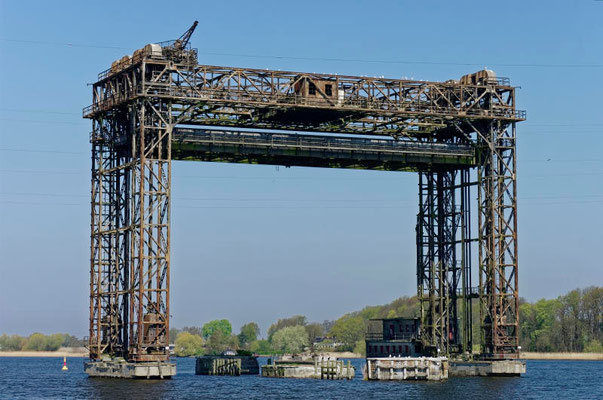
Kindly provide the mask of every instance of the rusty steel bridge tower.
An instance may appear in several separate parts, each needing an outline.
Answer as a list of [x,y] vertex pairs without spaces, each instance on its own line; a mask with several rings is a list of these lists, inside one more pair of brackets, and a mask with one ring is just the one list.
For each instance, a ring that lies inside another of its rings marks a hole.
[[[170,273],[170,197],[172,159],[418,172],[417,259],[417,292],[421,307],[422,337],[427,347],[448,354],[473,351],[472,308],[479,301],[481,358],[517,358],[519,328],[517,239],[516,122],[525,120],[525,112],[515,109],[515,88],[488,69],[447,82],[433,82],[198,65],[197,52],[187,44],[195,25],[177,41],[149,45],[120,60],[99,75],[93,87],[93,103],[82,112],[92,123],[91,257],[90,262],[90,359],[120,356],[133,363],[166,361],[169,357]],[[477,272],[472,279],[472,259],[477,260]]]

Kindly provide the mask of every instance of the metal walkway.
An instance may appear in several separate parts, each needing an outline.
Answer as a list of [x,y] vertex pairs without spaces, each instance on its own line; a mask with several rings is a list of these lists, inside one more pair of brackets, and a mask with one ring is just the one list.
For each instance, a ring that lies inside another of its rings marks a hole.
[[287,133],[268,133],[248,131],[231,131],[188,128],[176,128],[173,133],[172,144],[172,158],[176,160],[188,160],[295,166],[381,170],[395,171],[427,169],[434,166],[443,167],[448,166],[458,168],[461,164],[471,168],[476,162],[475,149],[469,145],[396,140],[383,138],[364,138],[340,136],[314,135]]

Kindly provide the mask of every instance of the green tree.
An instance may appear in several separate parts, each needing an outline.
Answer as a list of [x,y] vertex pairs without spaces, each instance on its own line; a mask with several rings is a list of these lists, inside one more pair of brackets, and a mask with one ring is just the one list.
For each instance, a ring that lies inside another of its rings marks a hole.
[[268,340],[271,341],[274,333],[281,329],[285,327],[301,326],[305,326],[307,324],[307,320],[305,316],[300,315],[296,315],[288,318],[280,319],[275,323],[270,326],[268,330]]
[[223,330],[217,329],[212,334],[206,342],[206,346],[208,353],[213,354],[219,354],[228,349],[234,350],[238,349],[239,345],[238,341],[238,337],[234,335],[226,335]]
[[254,353],[264,355],[268,355],[273,353],[274,351],[269,341],[267,340],[256,340],[252,342],[251,342],[249,346],[249,350]]
[[560,305],[557,310],[557,316],[559,323],[559,329],[556,331],[558,339],[558,348],[562,351],[578,352],[582,350],[582,341],[581,334],[583,322],[580,318],[581,298],[580,290],[576,289],[559,298]]
[[322,337],[324,334],[324,330],[322,324],[316,323],[313,323],[306,325],[305,328],[309,338],[311,344],[314,342],[317,337]]
[[357,315],[355,316],[347,314],[335,321],[335,323],[330,332],[330,336],[335,336],[338,342],[343,343],[343,350],[352,351],[359,340],[364,340],[366,328],[366,322],[362,317]]
[[274,349],[283,353],[289,353],[293,354],[301,352],[309,343],[307,332],[303,326],[288,326],[276,331],[273,335],[271,343]]
[[207,323],[203,325],[202,330],[202,334],[203,338],[207,340],[209,338],[217,331],[221,331],[224,337],[230,336],[232,332],[232,327],[229,321],[225,319],[220,320],[214,320]]
[[584,348],[584,352],[593,353],[603,353],[603,344],[600,340],[592,339],[591,341],[586,344]]
[[46,337],[45,350],[48,351],[55,351],[59,349],[63,343],[65,339],[65,335],[63,334],[53,334]]
[[170,328],[169,331],[169,336],[170,344],[175,344],[175,341],[178,335],[181,331],[180,329],[174,328]]
[[76,337],[72,335],[66,334],[64,334],[64,339],[62,344],[60,345],[63,347],[80,347],[84,346],[83,340],[81,340]]
[[366,355],[366,344],[365,340],[358,340],[355,345],[353,351],[355,353],[361,354],[364,358]]
[[203,346],[204,342],[202,337],[198,335],[194,335],[188,332],[180,332],[177,336],[175,342],[175,354],[180,357],[197,356],[203,354]]
[[583,334],[584,340],[590,344],[594,342],[603,342],[603,287],[598,287],[592,286],[583,290],[582,295],[581,315],[584,321],[584,330]]
[[10,335],[3,334],[0,338],[0,350],[5,351],[21,351],[24,347],[26,343],[27,339],[17,335]]
[[28,337],[23,350],[36,351],[46,351],[46,336],[41,333],[34,333]]
[[254,322],[249,322],[241,327],[241,330],[238,336],[239,343],[241,347],[246,347],[254,341],[256,341],[260,331],[258,324]]

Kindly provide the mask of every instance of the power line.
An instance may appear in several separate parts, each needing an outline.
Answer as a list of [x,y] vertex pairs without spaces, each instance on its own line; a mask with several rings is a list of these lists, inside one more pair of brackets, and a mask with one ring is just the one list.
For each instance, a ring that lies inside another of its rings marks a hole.
[[521,125],[521,126],[525,128],[534,126],[543,127],[555,127],[560,126],[564,127],[583,126],[603,126],[603,123],[577,123],[573,124],[567,123],[535,123],[537,124],[531,123],[526,123]]
[[[231,197],[171,197],[176,200],[193,201],[221,201],[252,202],[256,201],[263,202],[271,201],[278,202],[410,202],[414,203],[416,202],[402,199],[351,199],[347,198],[339,199],[293,199],[271,198],[243,198],[239,197],[235,198]],[[90,195],[57,193],[31,192],[0,192],[0,195],[21,196],[38,196],[61,197],[88,197]]]
[[51,110],[29,109],[24,109],[4,108],[0,108],[0,111],[16,112],[29,113],[41,113],[50,114],[71,115],[76,115],[80,116],[83,114],[80,112],[75,112],[55,111]]
[[89,48],[115,49],[132,51],[132,48],[118,46],[102,45],[84,44],[65,42],[40,41],[36,40],[30,40],[12,39],[0,38],[1,41],[16,43],[29,44],[36,44],[51,45],[72,47]]
[[0,172],[16,173],[20,173],[49,174],[56,174],[61,175],[65,174],[78,175],[85,171],[78,172],[74,171],[69,171],[47,170],[30,170],[8,169],[0,169]]
[[[299,180],[320,181],[366,181],[375,182],[379,181],[383,182],[395,180],[392,173],[390,178],[378,177],[365,178],[351,177],[335,177],[331,178],[325,177],[303,177],[281,176],[229,176],[207,175],[178,175],[175,179],[181,178],[196,179],[219,180],[290,180],[295,181]],[[44,174],[53,174],[62,175],[67,174],[78,175],[84,173],[88,174],[90,170],[74,171],[46,170],[31,170],[9,169],[0,169],[0,173],[21,173]],[[538,175],[522,174],[521,178],[528,178],[565,177],[588,176],[596,176],[603,175],[603,172],[575,172],[577,173],[562,174],[550,173],[552,174]],[[373,172],[388,172],[386,171],[370,171]]]
[[[397,209],[414,208],[418,206],[414,205],[382,206],[346,206],[342,205],[334,206],[283,206],[279,205],[275,206],[188,206],[183,205],[173,207],[176,209]],[[38,202],[12,201],[0,200],[0,204],[23,205],[27,206],[31,205],[50,206],[89,206],[89,203],[70,203],[48,202]],[[586,201],[545,202],[521,202],[522,207],[527,206],[537,206],[587,204],[603,204],[603,200],[588,200]]]
[[603,64],[589,64],[585,63],[579,64],[563,64],[541,63],[483,63],[456,62],[444,61],[390,60],[351,59],[319,57],[294,56],[272,55],[226,53],[214,52],[200,52],[199,55],[210,55],[255,58],[286,59],[294,60],[315,61],[344,62],[370,63],[387,64],[425,65],[441,65],[464,66],[475,66],[482,67],[485,65],[489,65],[501,67],[533,67],[538,68],[542,67],[561,68],[602,68]]
[[[347,63],[351,62],[362,63],[385,64],[422,65],[475,66],[482,67],[485,65],[491,65],[501,67],[534,68],[602,68],[603,64],[593,63],[561,63],[557,64],[551,63],[500,63],[440,61],[420,60],[387,60],[342,58],[322,57],[297,56],[266,54],[226,53],[222,52],[198,52],[199,55],[221,56],[251,58],[278,59],[312,61],[343,62]],[[117,46],[63,42],[58,42],[30,40],[0,38],[1,41],[25,44],[37,44],[61,46],[80,48],[115,49],[132,51],[132,48]]]
[[[292,198],[288,199],[278,198],[253,198],[231,197],[173,197],[174,200],[181,201],[216,201],[239,202],[332,202],[340,202],[338,203],[355,202],[366,203],[377,202],[411,203],[415,205],[416,201],[405,199],[352,199],[348,198],[334,199],[296,199]],[[541,200],[584,199],[601,198],[601,200],[590,200],[595,202],[603,201],[603,193],[601,194],[560,195],[528,196],[519,198],[520,201],[527,200]],[[0,192],[0,195],[16,196],[67,197],[89,197],[89,195],[77,194],[37,192]]]
[[86,123],[87,121],[76,122],[72,121],[51,121],[47,120],[43,121],[39,120],[23,119],[0,118],[0,121],[14,122],[25,123],[30,123],[49,124],[53,124],[74,125],[81,125],[82,123]]
[[0,148],[0,151],[7,152],[19,152],[40,153],[65,154],[82,155],[86,154],[90,154],[86,152],[74,152],[58,150],[46,150],[28,149],[6,148]]

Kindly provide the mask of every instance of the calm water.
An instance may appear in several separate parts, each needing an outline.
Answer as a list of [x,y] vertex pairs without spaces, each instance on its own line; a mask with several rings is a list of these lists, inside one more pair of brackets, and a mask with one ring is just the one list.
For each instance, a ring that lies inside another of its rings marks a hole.
[[[196,398],[205,399],[224,398],[247,399],[371,399],[417,398],[444,399],[496,398],[505,399],[603,399],[603,362],[592,361],[528,361],[526,374],[519,378],[452,378],[445,382],[363,382],[359,371],[355,380],[347,381],[295,380],[290,379],[262,378],[258,376],[222,377],[194,376],[194,359],[176,359],[178,375],[171,380],[160,381],[103,379],[90,379],[83,373],[83,359],[68,359],[69,372],[61,371],[62,359],[46,358],[0,358],[0,399],[34,398],[129,399],[181,399]],[[360,370],[364,360],[353,360],[353,364]]]

